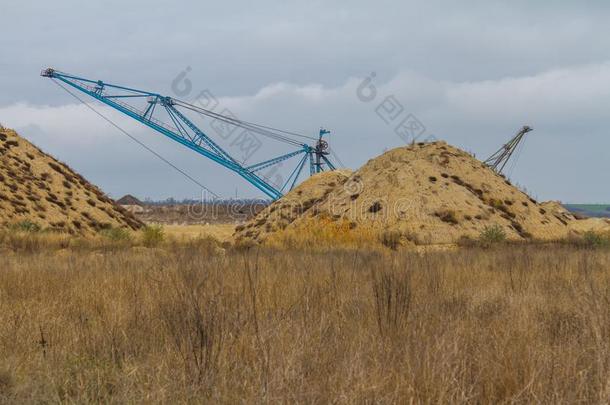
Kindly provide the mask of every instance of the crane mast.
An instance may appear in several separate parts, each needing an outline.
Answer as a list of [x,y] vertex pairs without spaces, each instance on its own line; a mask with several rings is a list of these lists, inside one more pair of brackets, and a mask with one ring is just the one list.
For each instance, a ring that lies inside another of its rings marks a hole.
[[506,165],[511,158],[513,156],[519,145],[522,145],[525,135],[534,129],[528,126],[523,126],[514,137],[505,144],[487,159],[483,162],[496,172],[501,174]]
[[[327,169],[335,171],[335,166],[328,158],[328,143],[323,137],[331,132],[321,128],[317,138],[256,124],[225,115],[170,97],[156,93],[108,83],[100,80],[93,80],[58,71],[52,68],[47,68],[41,72],[41,76],[52,79],[67,91],[63,85],[69,86],[107,105],[140,122],[150,128],[236,173],[248,182],[273,200],[280,198],[285,191],[294,188],[305,166],[309,162],[311,176]],[[254,164],[246,165],[235,158],[206,133],[198,127],[188,114],[209,118],[230,126],[242,128],[246,131],[289,145],[296,150]],[[273,184],[260,174],[261,170],[280,164],[296,157],[297,164],[283,184]]]

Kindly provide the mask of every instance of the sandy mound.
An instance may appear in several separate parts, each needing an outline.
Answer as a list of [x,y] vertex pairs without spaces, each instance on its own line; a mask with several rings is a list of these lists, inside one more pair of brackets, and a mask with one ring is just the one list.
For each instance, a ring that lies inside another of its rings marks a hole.
[[82,235],[94,233],[102,229],[117,227],[136,229],[141,227],[142,223],[129,214],[82,177],[67,166],[44,153],[13,131],[0,128],[0,226],[5,227],[28,221],[37,225],[42,229],[48,229]]
[[568,228],[570,233],[574,235],[582,235],[587,232],[591,232],[603,234],[610,233],[610,219],[604,218],[583,218],[575,215],[560,204],[562,203],[555,201],[541,203],[541,206],[546,210],[555,216],[568,222]]
[[[236,233],[237,240],[251,238],[259,243],[284,232],[303,235],[320,226],[331,226],[353,234],[364,233],[380,240],[391,234],[402,245],[453,244],[464,238],[477,239],[486,227],[496,224],[502,227],[509,239],[522,240],[533,238],[541,240],[561,239],[567,236],[572,216],[552,203],[545,206],[538,203],[469,154],[443,142],[437,142],[397,148],[369,161],[345,181],[336,183],[332,190],[324,189],[318,192],[319,198],[310,206],[305,204],[306,193],[298,188],[269,207]],[[285,205],[287,197],[291,200],[288,206],[301,204],[305,209],[282,222],[282,216],[271,215]],[[319,181],[316,176],[308,181],[313,186]],[[299,190],[305,198],[299,198]]]
[[541,208],[545,210],[550,213],[556,217],[568,222],[572,221],[577,220],[576,216],[562,205],[559,201],[547,201],[540,204]]
[[604,218],[587,218],[574,221],[569,224],[570,231],[578,235],[581,235],[587,232],[592,232],[602,234],[606,233],[610,234],[610,219]]
[[246,240],[263,241],[271,234],[285,229],[308,210],[325,199],[335,188],[342,186],[351,174],[350,170],[337,170],[335,171],[323,172],[311,177],[280,199],[267,207],[245,224],[237,226],[235,236],[237,240]]
[[116,201],[117,205],[130,206],[144,206],[145,204],[135,197],[129,194],[128,194],[117,200]]

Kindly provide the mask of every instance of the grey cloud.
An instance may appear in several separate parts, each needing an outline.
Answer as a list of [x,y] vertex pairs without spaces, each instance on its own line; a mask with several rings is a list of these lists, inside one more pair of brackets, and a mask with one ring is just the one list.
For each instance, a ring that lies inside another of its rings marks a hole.
[[[102,3],[69,1],[45,2],[28,1],[3,5],[3,35],[0,40],[0,122],[23,129],[24,134],[82,172],[114,195],[130,192],[148,197],[192,197],[198,190],[82,107],[38,74],[48,64],[78,74],[171,94],[172,79],[187,66],[192,66],[193,97],[200,90],[211,89],[225,105],[245,119],[314,134],[321,124],[334,130],[331,140],[345,164],[354,168],[385,149],[404,143],[375,113],[373,104],[359,102],[354,91],[362,77],[374,70],[380,96],[392,95],[426,125],[428,132],[484,156],[494,150],[525,122],[535,127],[513,177],[541,197],[575,201],[610,201],[606,184],[608,140],[605,108],[608,104],[608,49],[610,5],[605,2],[406,1],[272,2],[238,2],[207,4],[203,2],[111,1]],[[115,120],[224,195],[258,195],[242,181],[196,155],[139,127],[129,120],[113,114]],[[266,143],[260,157],[278,152],[282,148]]]

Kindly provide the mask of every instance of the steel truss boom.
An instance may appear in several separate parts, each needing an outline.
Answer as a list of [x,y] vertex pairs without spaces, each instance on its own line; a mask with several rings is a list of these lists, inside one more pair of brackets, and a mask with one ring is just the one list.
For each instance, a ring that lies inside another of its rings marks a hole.
[[[63,83],[86,94],[136,120],[158,132],[234,172],[272,199],[280,198],[289,183],[291,189],[296,184],[304,166],[309,159],[311,174],[323,171],[326,167],[332,171],[336,168],[327,157],[328,143],[322,137],[330,132],[321,128],[318,137],[312,137],[249,122],[227,116],[160,94],[76,76],[49,68],[42,71],[41,75]],[[237,160],[202,130],[186,115],[186,111],[203,116],[230,126],[242,128],[247,131],[299,148],[283,155],[246,166]],[[279,164],[300,155],[297,165],[283,184],[272,184],[265,178],[257,174],[260,170]],[[158,118],[162,111],[165,115],[164,121]],[[134,105],[138,100],[144,107]],[[313,146],[305,141],[316,141]]]
[[528,126],[523,126],[514,137],[497,151],[484,161],[485,164],[498,173],[502,173],[503,170],[508,162],[524,139],[525,135],[533,129]]

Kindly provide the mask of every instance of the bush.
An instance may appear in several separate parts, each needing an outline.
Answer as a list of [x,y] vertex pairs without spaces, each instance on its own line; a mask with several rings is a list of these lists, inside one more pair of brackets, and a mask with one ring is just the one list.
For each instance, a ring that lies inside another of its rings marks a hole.
[[131,235],[126,229],[122,228],[112,228],[108,229],[104,229],[99,233],[105,237],[112,241],[118,242],[123,241],[127,241],[131,240]]
[[164,240],[164,231],[162,225],[147,225],[142,231],[142,240],[145,246],[155,246]]
[[11,229],[16,231],[29,232],[39,232],[42,228],[37,224],[29,220],[23,220],[11,226]]
[[479,241],[483,244],[488,246],[494,244],[501,243],[506,241],[506,234],[503,228],[499,224],[495,224],[490,226],[486,226],[481,233],[479,237]]

